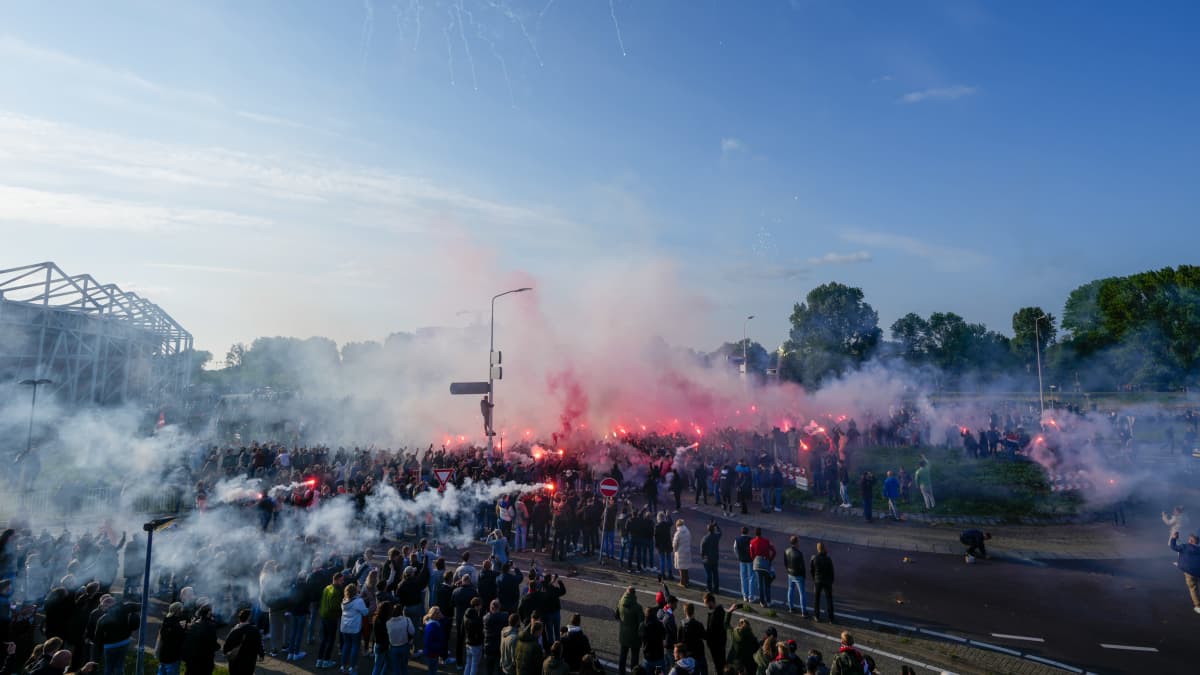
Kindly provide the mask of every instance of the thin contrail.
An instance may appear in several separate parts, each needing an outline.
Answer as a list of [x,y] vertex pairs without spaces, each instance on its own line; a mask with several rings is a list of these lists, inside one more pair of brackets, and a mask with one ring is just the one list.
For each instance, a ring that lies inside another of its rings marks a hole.
[[621,32],[615,10],[614,0],[609,0],[610,9],[610,13],[614,26],[619,45],[623,56],[627,56],[627,52],[623,43]]

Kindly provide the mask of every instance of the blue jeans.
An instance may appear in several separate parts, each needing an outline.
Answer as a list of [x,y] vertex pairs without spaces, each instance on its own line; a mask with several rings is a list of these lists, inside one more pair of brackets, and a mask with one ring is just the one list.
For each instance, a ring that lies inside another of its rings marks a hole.
[[527,546],[527,526],[523,525],[516,525],[514,528],[515,535],[514,542],[514,552],[523,551]]
[[774,505],[776,509],[782,510],[783,502],[783,487],[777,487],[773,488],[774,500]]
[[392,646],[389,650],[388,654],[391,671],[391,675],[408,675],[409,671],[409,661],[411,650],[411,644],[406,644],[401,646]]
[[104,646],[103,651],[103,671],[104,675],[124,675],[126,655],[129,649],[130,640],[124,640],[124,641]]
[[181,661],[174,662],[176,663],[166,664],[160,663],[158,668],[157,675],[179,675],[180,671]]
[[287,635],[285,643],[285,651],[289,653],[297,654],[302,651],[302,644],[304,636],[306,624],[309,617],[305,614],[292,614],[289,618]]
[[631,538],[627,536],[623,536],[621,539],[621,546],[619,559],[624,565],[624,561],[628,560],[628,567],[633,567],[633,553],[634,549]]
[[738,562],[742,599],[748,601],[757,595],[757,581],[755,573],[750,562]]
[[666,660],[664,657],[663,659],[653,660],[643,659],[643,666],[646,672],[650,675],[654,675],[655,671],[655,668],[662,668],[665,673],[666,671]]
[[610,530],[605,532],[602,542],[602,549],[601,554],[610,558],[613,558],[615,553],[615,532]]
[[706,591],[714,593],[719,593],[719,584],[718,565],[715,563],[704,563],[705,579],[705,583]]
[[358,662],[361,634],[341,632],[341,637],[342,641],[341,648],[341,666],[354,671]]
[[561,611],[555,611],[553,612],[546,612],[543,617],[547,630],[546,634],[557,636],[559,633],[561,626]]
[[438,675],[439,658],[434,656],[428,656],[426,660],[427,664],[427,675]]
[[672,564],[672,553],[658,551],[658,563],[659,573],[665,577],[669,577],[673,575]]
[[389,656],[388,651],[376,644],[373,649],[374,660],[371,675],[384,675],[388,673],[389,665]]
[[799,609],[803,614],[807,614],[807,605],[806,580],[803,576],[798,577],[789,574],[787,578],[788,585],[787,596],[787,603],[789,610],[794,610],[796,606],[793,599],[796,593],[799,597]]
[[464,666],[464,671],[463,675],[479,675],[479,669],[482,658],[483,645],[473,646],[468,645],[465,649],[465,658],[466,662]]

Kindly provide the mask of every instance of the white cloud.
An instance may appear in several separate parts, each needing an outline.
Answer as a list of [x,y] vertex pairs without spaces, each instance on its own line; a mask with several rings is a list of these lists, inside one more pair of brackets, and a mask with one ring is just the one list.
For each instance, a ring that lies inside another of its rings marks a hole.
[[867,251],[857,251],[855,252],[842,254],[830,252],[818,257],[812,257],[807,260],[808,264],[814,266],[844,264],[852,264],[870,261],[872,259],[871,254]]
[[173,263],[153,263],[144,263],[148,267],[180,271],[184,271],[199,272],[209,274],[232,274],[258,276],[266,274],[264,271],[259,270],[217,266]]
[[973,264],[984,262],[987,258],[971,250],[942,244],[925,242],[910,236],[890,233],[867,231],[854,229],[841,233],[840,237],[845,241],[866,246],[899,251],[914,256],[950,265]]
[[911,104],[929,100],[953,100],[973,95],[979,92],[979,87],[964,85],[953,85],[955,86],[930,88],[905,94],[898,101],[902,103]]
[[723,155],[739,152],[743,152],[747,150],[747,147],[744,142],[737,138],[731,137],[721,138],[720,146]]
[[167,233],[193,229],[214,228],[268,227],[273,224],[270,220],[217,209],[184,208],[136,202],[76,193],[40,190],[14,186],[0,185],[0,221],[21,226],[35,225],[84,229],[112,230],[145,233]]

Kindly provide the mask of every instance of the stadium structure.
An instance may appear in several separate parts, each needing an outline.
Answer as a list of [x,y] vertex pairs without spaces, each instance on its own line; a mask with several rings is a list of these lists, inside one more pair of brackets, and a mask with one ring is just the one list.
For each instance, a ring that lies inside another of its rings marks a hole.
[[89,275],[68,275],[52,261],[0,270],[0,386],[31,380],[48,380],[41,393],[54,395],[61,403],[80,405],[110,405],[136,401],[163,404],[181,395],[188,386],[190,353],[193,347],[193,336],[157,305],[135,293],[124,291],[114,284],[101,284]]

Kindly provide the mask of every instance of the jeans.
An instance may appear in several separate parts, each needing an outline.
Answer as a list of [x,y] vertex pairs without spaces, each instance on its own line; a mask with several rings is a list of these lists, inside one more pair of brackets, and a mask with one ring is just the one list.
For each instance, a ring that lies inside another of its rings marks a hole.
[[285,651],[296,655],[302,651],[302,645],[306,624],[308,619],[308,615],[302,615],[292,614],[289,618],[289,626],[285,643]]
[[613,558],[615,553],[615,532],[611,530],[605,532],[603,537],[601,555],[609,558]]
[[756,571],[756,575],[758,580],[759,592],[759,601],[766,606],[770,606],[772,601],[771,594],[771,580],[770,571]]
[[339,623],[338,619],[329,619],[321,618],[321,639],[319,645],[317,658],[324,661],[330,661],[336,643]]
[[651,539],[647,538],[642,538],[634,541],[638,554],[638,565],[639,569],[648,569],[651,565],[653,543]]
[[802,614],[807,614],[807,604],[806,581],[805,577],[801,576],[795,576],[788,574],[787,579],[788,586],[787,593],[787,603],[789,610],[795,610],[797,607],[793,600],[795,595],[799,595],[799,609]]
[[390,647],[388,656],[390,665],[391,675],[408,675],[409,671],[409,661],[411,650],[411,644]]
[[268,617],[270,633],[270,644],[264,646],[270,651],[278,651],[282,646],[286,646],[285,640],[287,631],[286,624],[285,612],[280,609],[268,611]]
[[619,557],[619,562],[626,565],[625,561],[628,560],[627,567],[633,567],[633,553],[634,549],[631,538],[628,536],[623,536],[621,539],[621,547]]
[[841,499],[843,504],[850,504],[850,501],[848,493],[848,487],[847,483],[841,483],[839,488]]
[[863,505],[864,517],[867,522],[873,520],[872,511],[873,501],[870,495],[864,496]]
[[371,675],[387,675],[389,668],[389,657],[388,650],[381,648],[378,644],[373,648],[374,660]]
[[124,675],[126,655],[128,652],[130,644],[129,639],[124,641],[104,646],[103,653],[103,671],[104,675]]
[[643,667],[648,675],[654,675],[656,668],[661,668],[665,674],[667,672],[666,657],[655,660],[644,659],[642,663]]
[[900,516],[894,499],[890,497],[887,501],[890,515],[894,520],[900,520]]
[[[543,615],[543,619],[546,629],[543,634],[550,636],[558,636],[561,628],[561,611],[556,611],[552,612],[547,612]],[[557,641],[557,637],[553,637],[550,641]]]
[[463,675],[478,675],[479,671],[480,663],[482,659],[482,645],[475,646],[467,645],[465,652],[466,660]]
[[159,667],[157,671],[157,675],[180,675],[181,660],[174,663],[166,664],[160,662]]
[[666,577],[671,577],[673,573],[672,568],[672,553],[659,551],[658,554],[658,565],[659,573]]
[[342,643],[341,648],[341,666],[355,672],[359,657],[360,639],[360,634],[341,632]]
[[741,588],[741,594],[744,601],[748,601],[757,594],[757,579],[750,562],[739,562],[739,573]]
[[622,644],[619,651],[618,670],[618,675],[626,675],[626,670],[627,658],[629,658],[628,662],[631,667],[635,667],[638,662],[639,650],[639,646],[627,646]]
[[514,544],[514,551],[522,551],[527,548],[527,525],[516,525],[514,529],[515,533]]
[[427,656],[426,660],[427,666],[427,675],[438,675],[439,658],[435,656]]
[[783,487],[773,487],[774,505],[776,510],[782,510],[783,502]]
[[931,486],[920,486],[920,491],[924,499],[925,506],[926,510],[935,508],[935,500]]
[[705,563],[704,566],[706,591],[710,592],[715,594],[719,592],[719,582],[718,567],[717,563]]

